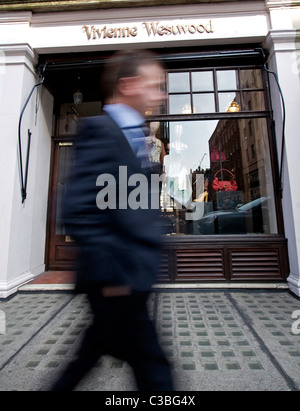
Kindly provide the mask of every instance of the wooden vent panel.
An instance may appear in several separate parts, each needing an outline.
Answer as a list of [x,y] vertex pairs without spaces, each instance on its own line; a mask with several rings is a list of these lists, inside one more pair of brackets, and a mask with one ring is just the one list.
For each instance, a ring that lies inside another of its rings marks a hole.
[[223,263],[223,250],[203,250],[196,249],[194,250],[177,250],[177,257],[176,261],[177,265],[177,275],[176,279],[182,281],[186,281],[193,280],[197,281],[206,280],[225,280],[224,274]]
[[280,272],[280,263],[279,254],[277,249],[273,249],[259,250],[255,249],[250,251],[236,250],[231,250],[232,277],[231,279],[251,280],[255,279],[260,280],[277,280],[282,279]]
[[160,266],[157,278],[155,279],[158,281],[168,281],[170,280],[169,275],[169,256],[168,252],[163,252],[161,255]]

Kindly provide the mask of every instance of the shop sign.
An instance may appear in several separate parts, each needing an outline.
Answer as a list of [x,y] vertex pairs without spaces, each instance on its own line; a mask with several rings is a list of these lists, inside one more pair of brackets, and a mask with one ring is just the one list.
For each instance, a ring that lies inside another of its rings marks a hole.
[[174,23],[164,22],[165,23],[157,22],[143,22],[136,25],[115,26],[111,25],[98,26],[92,25],[83,25],[81,29],[86,36],[88,40],[119,38],[117,39],[124,38],[137,37],[139,34],[148,36],[148,38],[154,37],[181,36],[187,35],[206,34],[214,33],[212,20],[204,22],[179,22]]
[[[54,24],[32,23],[28,32],[30,36],[27,42],[39,53],[63,51],[67,52],[74,51],[74,47],[78,47],[83,51],[89,48],[97,50],[99,45],[111,49],[120,45],[135,44],[144,45],[148,47],[161,43],[166,47],[170,43],[200,41],[207,42],[236,42],[238,38],[251,42],[262,43],[268,32],[266,16],[237,16],[223,18],[219,17],[210,18],[196,17],[188,19],[178,18],[161,20],[152,18],[147,20],[125,21],[100,20],[101,15],[97,20],[94,15],[87,20],[76,21],[72,24],[66,24],[62,21],[52,22]],[[20,35],[16,33],[15,40],[16,44]],[[11,36],[11,27],[7,36],[13,40]]]

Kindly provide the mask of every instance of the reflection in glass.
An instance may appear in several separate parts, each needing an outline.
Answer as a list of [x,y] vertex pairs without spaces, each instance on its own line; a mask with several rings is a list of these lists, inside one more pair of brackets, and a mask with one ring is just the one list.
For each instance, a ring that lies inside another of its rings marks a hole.
[[217,80],[218,90],[236,90],[237,88],[237,82],[236,71],[234,70],[218,70],[217,73]]
[[190,90],[190,85],[189,74],[190,73],[187,72],[183,73],[170,73],[168,74],[169,84],[169,92],[171,93],[184,92],[189,92]]
[[240,106],[236,101],[232,101],[232,102],[227,110],[227,112],[234,113],[235,113],[240,111]]
[[227,112],[232,102],[235,101],[239,104],[239,99],[237,98],[237,94],[233,92],[234,93],[220,93],[218,94],[219,104],[219,111],[222,112]]
[[263,80],[261,70],[257,69],[248,69],[234,70],[217,69],[217,70],[191,71],[175,73],[169,73],[169,107],[170,109],[169,114],[195,114],[221,112],[227,112],[231,104],[234,102],[238,105],[238,111],[261,111],[266,110],[266,106],[265,97],[263,89]]
[[257,69],[249,69],[245,70],[240,70],[240,76],[241,88],[253,88],[263,88],[263,82],[262,77],[261,70]]
[[[197,235],[220,234],[270,234],[277,233],[277,225],[268,137],[267,121],[263,118],[251,119],[246,118],[237,120],[227,119],[219,120],[172,122],[166,123],[161,127],[162,139],[165,143],[167,154],[164,159],[165,178],[162,190],[161,198],[162,218],[166,234],[192,234]],[[222,181],[237,182],[234,191],[219,191],[213,183],[216,176]],[[173,190],[170,191],[170,183]]]
[[195,92],[208,91],[212,91],[214,90],[213,77],[213,72],[211,71],[203,71],[199,72],[192,72],[192,91]]
[[214,94],[206,93],[204,94],[195,94],[193,95],[193,99],[194,113],[211,113],[215,112],[215,103]]
[[63,145],[59,147],[58,173],[57,192],[57,198],[55,228],[55,234],[60,235],[65,235],[65,228],[62,222],[62,207],[67,185],[70,170],[72,165],[74,161],[74,149],[72,145]]
[[189,106],[191,113],[191,106],[190,95],[188,94],[186,95],[169,95],[169,110],[170,114],[189,114],[187,111]]
[[266,109],[265,102],[265,96],[263,91],[253,91],[245,92],[245,90],[242,94],[242,98],[243,110],[248,111],[262,111]]

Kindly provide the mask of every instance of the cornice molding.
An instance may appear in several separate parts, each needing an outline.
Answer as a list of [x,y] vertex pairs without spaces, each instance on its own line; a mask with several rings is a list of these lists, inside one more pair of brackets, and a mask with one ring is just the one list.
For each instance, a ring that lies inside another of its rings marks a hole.
[[297,30],[295,29],[290,29],[288,30],[270,30],[267,36],[266,41],[267,42],[269,42],[273,44],[277,44],[281,43],[281,44],[285,43],[286,44],[290,43],[294,43],[297,36]]
[[[20,1],[14,0],[10,1],[6,0],[0,0],[0,11],[11,11],[30,10],[34,12],[46,12],[75,10],[98,9],[122,8],[155,6],[170,5],[202,4],[223,3],[241,3],[240,0],[185,0],[186,1],[178,0],[59,0],[55,1],[51,0],[26,0]],[[259,3],[263,3],[264,0],[251,0],[254,2]],[[248,1],[244,2],[248,4]]]
[[145,7],[125,8],[120,12],[119,8],[105,9],[99,9],[76,11],[69,12],[65,11],[49,13],[33,13],[31,23],[33,25],[47,25],[70,24],[83,21],[86,22],[98,20],[101,21],[107,21],[111,19],[114,21],[124,21],[128,20],[133,21],[142,19],[153,18],[161,20],[180,17],[185,18],[192,18],[198,15],[209,18],[213,17],[220,17],[240,15],[247,15],[251,16],[259,14],[257,13],[267,14],[263,3],[250,1],[242,4],[227,2],[222,3],[222,6],[215,3],[203,3],[198,5],[194,4],[187,4],[183,7],[179,5],[171,5],[167,6],[162,4],[160,7]]
[[270,30],[264,42],[264,48],[269,51],[269,61],[275,53],[294,53],[297,49],[297,45],[300,39],[300,34],[295,28],[290,30]]
[[0,51],[4,54],[5,58],[5,65],[24,65],[31,71],[35,74],[35,68],[38,62],[38,56],[36,52],[32,48],[29,44],[25,43],[18,44],[12,44],[6,45],[0,44]]
[[282,8],[287,8],[300,7],[300,0],[293,0],[295,1],[287,0],[266,0],[265,3],[266,3],[266,7],[268,10]]
[[9,24],[16,23],[27,23],[27,24],[31,22],[32,15],[32,11],[20,11],[16,12],[4,12],[0,13],[0,24],[9,23]]

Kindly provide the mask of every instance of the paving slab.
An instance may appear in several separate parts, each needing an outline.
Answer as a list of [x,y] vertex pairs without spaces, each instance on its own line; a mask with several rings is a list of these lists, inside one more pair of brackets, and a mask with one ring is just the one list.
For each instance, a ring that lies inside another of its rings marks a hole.
[[[155,323],[162,346],[171,362],[176,389],[180,391],[300,391],[300,300],[285,290],[268,291],[235,290],[221,290],[162,290],[152,293],[149,300],[149,310]],[[70,292],[21,292],[9,299],[0,301],[0,310],[5,313],[5,334],[0,334],[0,391],[44,391],[50,387],[66,364],[73,359],[84,333],[92,318],[91,312],[85,295],[75,295]],[[105,355],[77,387],[77,391],[135,391],[136,387],[130,367],[125,362]]]

